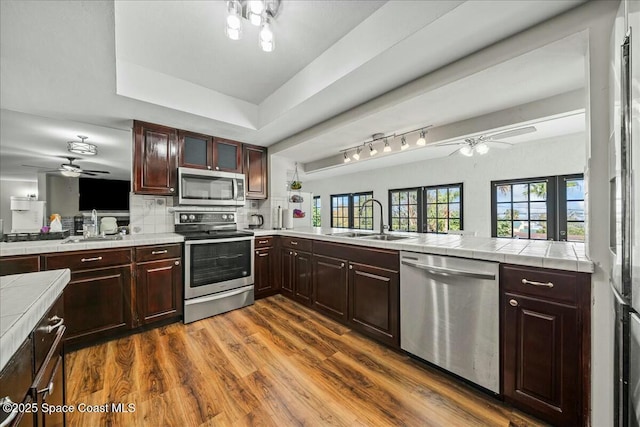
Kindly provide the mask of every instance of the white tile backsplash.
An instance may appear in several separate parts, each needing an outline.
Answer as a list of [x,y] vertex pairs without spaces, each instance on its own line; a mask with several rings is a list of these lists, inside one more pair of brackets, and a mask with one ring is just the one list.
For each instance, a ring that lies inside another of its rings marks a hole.
[[130,226],[132,234],[146,234],[169,233],[174,231],[173,215],[168,209],[173,206],[173,198],[169,196],[168,197],[145,195],[130,194]]

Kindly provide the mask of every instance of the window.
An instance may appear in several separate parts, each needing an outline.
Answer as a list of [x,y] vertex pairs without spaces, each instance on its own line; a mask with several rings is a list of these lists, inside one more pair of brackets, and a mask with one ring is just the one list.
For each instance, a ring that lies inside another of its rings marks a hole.
[[315,227],[320,227],[321,225],[321,201],[320,196],[314,196],[313,198],[312,213],[312,226]]
[[566,175],[492,182],[492,237],[501,237],[544,240],[561,240],[584,241],[584,188],[583,175]]
[[366,200],[373,198],[373,192],[363,192],[359,193],[331,195],[331,227],[338,228],[373,229],[373,207],[368,203],[361,216],[360,213],[360,208]]
[[407,231],[433,233],[446,233],[451,230],[462,230],[462,201],[463,187],[462,183],[392,190],[389,191],[389,216],[391,220],[391,230],[398,231]]
[[462,223],[462,184],[454,184],[454,185],[431,187],[425,187],[425,198],[426,228],[425,232],[430,233],[445,233],[450,230],[461,231]]
[[419,229],[419,208],[420,204],[419,199],[420,188],[414,188],[412,189],[390,190],[389,193],[390,206],[391,230],[400,231],[412,231],[417,232]]

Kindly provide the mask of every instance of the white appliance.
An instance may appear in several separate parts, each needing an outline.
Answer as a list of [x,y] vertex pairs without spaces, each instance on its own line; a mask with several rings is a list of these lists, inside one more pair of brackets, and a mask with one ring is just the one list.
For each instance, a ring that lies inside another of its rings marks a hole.
[[613,88],[614,93],[612,138],[610,145],[610,223],[611,286],[615,303],[614,360],[615,382],[613,426],[629,427],[640,427],[640,177],[640,87],[640,1],[624,0],[621,4],[614,28],[612,52]]
[[10,208],[12,212],[12,227],[11,232],[14,233],[40,232],[40,230],[44,225],[45,206],[46,202],[34,200],[35,199],[11,196]]

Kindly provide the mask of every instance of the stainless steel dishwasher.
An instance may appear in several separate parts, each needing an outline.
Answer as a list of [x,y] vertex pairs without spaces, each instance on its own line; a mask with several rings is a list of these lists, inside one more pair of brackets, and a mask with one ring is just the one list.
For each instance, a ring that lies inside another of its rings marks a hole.
[[498,281],[499,267],[497,263],[423,254],[403,251],[401,255],[400,290],[401,320],[401,348],[409,353],[429,362],[494,392],[499,394],[499,286]]

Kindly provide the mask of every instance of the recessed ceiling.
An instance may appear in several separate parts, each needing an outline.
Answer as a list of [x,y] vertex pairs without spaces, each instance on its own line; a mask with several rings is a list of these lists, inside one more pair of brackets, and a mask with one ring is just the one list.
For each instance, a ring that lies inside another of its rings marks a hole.
[[[411,1],[369,2],[283,0],[282,12],[275,27],[277,50],[269,57],[257,47],[252,28],[246,26],[245,38],[233,49],[223,34],[224,2],[174,1],[137,2],[89,1],[60,2],[4,0],[0,2],[0,108],[68,123],[70,134],[60,138],[63,143],[79,134],[93,135],[78,129],[84,124],[130,132],[132,119],[137,119],[267,146],[278,142],[404,84],[579,5],[582,1]],[[20,164],[46,150],[49,134],[31,138],[43,142],[43,147],[24,144],[25,150],[9,164]],[[130,138],[119,138],[117,159],[130,159]],[[399,113],[391,108],[384,122],[389,128]],[[12,116],[7,114],[2,126],[12,127]]]

